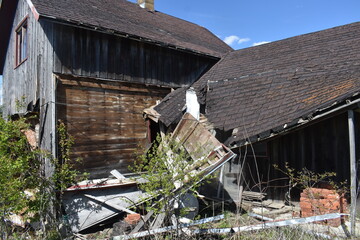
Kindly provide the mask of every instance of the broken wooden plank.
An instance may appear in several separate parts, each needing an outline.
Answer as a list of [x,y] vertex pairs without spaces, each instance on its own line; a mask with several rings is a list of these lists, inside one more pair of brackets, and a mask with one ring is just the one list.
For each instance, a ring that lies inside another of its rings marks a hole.
[[77,183],[77,184],[66,189],[65,192],[78,191],[93,190],[97,190],[103,188],[127,187],[135,186],[137,185],[139,181],[136,181],[128,179],[124,180],[120,183],[118,180],[114,179],[110,179],[104,178],[106,179],[99,179],[87,180]]
[[266,194],[266,193],[255,192],[249,191],[243,191],[242,198],[245,200],[251,200],[249,201],[255,200],[259,200],[259,201],[265,198]]
[[177,226],[170,226],[162,228],[146,231],[141,232],[133,234],[117,236],[113,237],[112,240],[124,240],[138,238],[152,235],[166,232],[175,230],[181,228],[186,228],[188,227],[202,224],[215,221],[218,221],[224,218],[224,215],[218,215],[220,216],[211,217],[198,220],[191,223],[185,224],[181,224]]
[[227,148],[221,143],[199,122],[189,113],[185,113],[183,117],[175,129],[171,137],[173,139],[179,142],[185,149],[192,159],[193,159],[194,163],[189,165],[190,166],[184,170],[190,173],[190,172],[195,171],[195,174],[207,174],[215,169],[222,166],[226,162],[236,156],[231,150]]
[[161,213],[157,215],[155,220],[151,226],[150,228],[151,230],[160,228],[162,224],[163,223],[166,216],[166,214],[165,213]]
[[111,171],[110,170],[110,174],[112,174],[115,178],[119,180],[120,183],[127,178],[119,172],[119,171],[115,169]]

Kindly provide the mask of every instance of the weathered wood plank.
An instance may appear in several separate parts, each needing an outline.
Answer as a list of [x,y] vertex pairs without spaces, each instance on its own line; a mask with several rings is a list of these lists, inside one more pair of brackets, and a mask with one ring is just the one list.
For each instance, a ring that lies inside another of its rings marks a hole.
[[[75,164],[77,168],[89,172],[91,176],[106,177],[112,169],[117,169],[124,173],[129,172],[128,166],[132,164],[136,158],[136,153],[147,141],[147,125],[142,116],[143,109],[151,106],[168,93],[171,89],[135,84],[125,83],[91,79],[70,77],[61,76],[58,80],[59,84],[57,94],[57,101],[58,117],[62,119],[68,126],[68,131],[75,139],[75,144],[73,149],[72,156],[75,160],[78,156],[83,159],[83,164]],[[99,172],[98,167],[106,167]]]
[[[99,77],[126,81],[175,87],[189,85],[195,81],[203,74],[205,70],[212,66],[216,60],[202,56],[169,49],[158,46],[130,40],[109,34],[105,34],[93,31],[81,29],[74,31],[72,26],[58,26],[55,31],[58,39],[55,47],[55,51],[58,56],[58,61],[56,69],[58,73],[67,73],[72,72],[78,75],[86,76]],[[63,65],[59,68],[59,64]],[[81,69],[77,68],[81,65]]]
[[108,57],[109,39],[110,37],[106,35],[102,35],[100,38],[100,54],[99,73],[99,77],[102,78],[107,78],[108,76],[109,66]]

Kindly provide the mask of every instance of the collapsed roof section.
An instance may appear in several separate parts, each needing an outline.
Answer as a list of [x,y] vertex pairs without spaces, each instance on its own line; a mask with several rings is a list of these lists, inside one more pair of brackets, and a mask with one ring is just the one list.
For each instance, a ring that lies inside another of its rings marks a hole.
[[[346,106],[359,98],[360,86],[360,22],[350,24],[262,45],[228,53],[209,71],[199,80],[192,85],[197,91],[200,103],[204,105],[206,116],[215,128],[227,134],[226,145],[231,146],[239,146],[245,144],[250,138],[251,142],[263,139],[310,121],[318,115],[341,106]],[[181,89],[166,97],[155,109],[161,115],[159,120],[168,125],[182,114],[185,92]]]

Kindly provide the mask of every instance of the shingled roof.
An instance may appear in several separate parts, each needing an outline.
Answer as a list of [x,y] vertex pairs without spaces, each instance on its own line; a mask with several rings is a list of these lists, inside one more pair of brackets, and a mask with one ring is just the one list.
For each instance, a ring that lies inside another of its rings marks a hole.
[[136,4],[123,0],[31,0],[40,16],[53,18],[84,25],[88,25],[100,28],[111,30],[131,36],[138,37],[145,41],[153,42],[218,57],[227,52],[232,50],[230,47],[205,28],[189,22],[157,11],[151,11],[142,8]]
[[[145,42],[162,46],[217,58],[220,58],[224,53],[234,50],[205,28],[190,22],[156,11],[150,11],[126,0],[26,0],[31,8],[36,18],[45,18],[55,21],[105,32],[111,34],[115,34]],[[14,14],[18,0],[3,0],[0,10],[0,36],[0,74],[2,73],[5,56]]]
[[[360,22],[355,23],[270,43],[263,45],[240,50],[229,53],[198,81],[192,85],[197,91],[200,102],[206,106],[206,115],[209,121],[218,129],[233,134],[227,141],[228,145],[240,142],[249,137],[268,137],[271,133],[281,131],[304,120],[312,118],[316,112],[358,97],[360,90]],[[159,108],[154,108],[162,115],[159,119],[168,118],[161,113],[169,114],[173,118],[181,113],[174,111],[177,109],[162,103]],[[179,103],[184,94],[172,97],[172,101]],[[173,112],[164,111],[171,108]]]

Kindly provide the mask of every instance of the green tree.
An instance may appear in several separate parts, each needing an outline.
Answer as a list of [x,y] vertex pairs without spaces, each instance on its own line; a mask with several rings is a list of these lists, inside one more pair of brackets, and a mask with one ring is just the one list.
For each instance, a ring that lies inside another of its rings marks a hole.
[[[59,207],[55,193],[62,193],[63,190],[77,180],[78,172],[72,169],[69,156],[73,140],[66,132],[65,124],[60,123],[58,126],[61,157],[61,161],[55,159],[45,151],[31,148],[24,133],[29,127],[24,118],[14,121],[7,121],[0,117],[0,229],[1,232],[11,234],[11,229],[7,229],[6,220],[12,214],[22,215],[24,219],[43,220],[47,210],[51,206]],[[51,159],[55,168],[53,176],[49,178],[45,178],[42,172],[43,166],[42,159]]]
[[204,158],[195,163],[180,143],[168,136],[163,139],[159,136],[148,151],[140,156],[135,165],[131,170],[140,174],[144,182],[139,186],[147,195],[147,199],[144,199],[147,211],[154,211],[155,214],[165,214],[165,221],[169,221],[174,220],[175,214],[178,221],[180,217],[188,214],[190,209],[182,208],[180,201],[185,200],[189,192],[193,192],[204,182],[203,175],[196,172],[196,166],[202,162],[208,159]]

